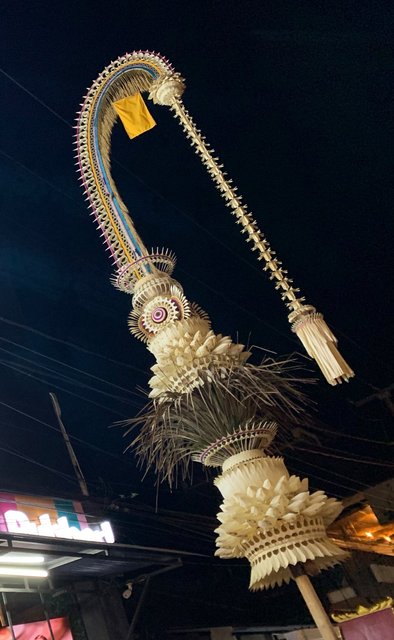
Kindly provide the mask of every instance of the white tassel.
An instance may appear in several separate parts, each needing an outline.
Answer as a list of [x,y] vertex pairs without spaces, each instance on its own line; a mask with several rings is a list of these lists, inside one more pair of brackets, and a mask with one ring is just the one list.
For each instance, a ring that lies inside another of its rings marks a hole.
[[309,356],[315,360],[329,384],[334,386],[343,381],[347,381],[354,376],[354,373],[337,349],[337,340],[332,332],[324,320],[323,315],[310,306],[305,306],[301,312],[297,312],[290,314],[289,321],[292,322],[292,331],[298,336]]

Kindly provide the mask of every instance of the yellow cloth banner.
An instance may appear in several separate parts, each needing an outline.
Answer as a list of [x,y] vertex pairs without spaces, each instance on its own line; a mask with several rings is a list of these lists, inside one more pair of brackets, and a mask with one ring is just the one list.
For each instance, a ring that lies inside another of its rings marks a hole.
[[150,113],[140,93],[138,92],[131,96],[124,98],[113,103],[114,108],[121,120],[129,137],[132,139],[154,127],[156,123]]

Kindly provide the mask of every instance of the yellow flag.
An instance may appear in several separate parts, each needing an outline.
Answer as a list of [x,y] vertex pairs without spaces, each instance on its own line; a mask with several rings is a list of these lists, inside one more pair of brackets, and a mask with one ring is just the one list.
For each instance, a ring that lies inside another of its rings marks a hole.
[[140,93],[138,92],[131,96],[124,98],[113,103],[113,107],[121,119],[127,133],[130,138],[134,138],[154,127],[156,123],[150,113]]

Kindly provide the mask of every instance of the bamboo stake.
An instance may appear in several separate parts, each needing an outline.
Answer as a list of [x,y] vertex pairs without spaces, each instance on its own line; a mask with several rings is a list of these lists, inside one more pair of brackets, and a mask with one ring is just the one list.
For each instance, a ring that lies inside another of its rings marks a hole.
[[326,612],[323,607],[321,602],[310,580],[309,576],[304,573],[301,567],[296,566],[292,570],[293,577],[311,615],[324,640],[338,640],[338,636],[337,636]]

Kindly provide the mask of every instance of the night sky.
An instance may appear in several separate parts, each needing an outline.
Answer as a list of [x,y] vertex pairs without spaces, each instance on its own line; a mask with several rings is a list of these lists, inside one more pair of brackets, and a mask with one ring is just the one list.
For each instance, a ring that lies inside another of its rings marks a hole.
[[[109,429],[115,422],[135,415],[145,401],[138,387],[145,387],[152,360],[144,345],[129,335],[126,322],[131,300],[110,285],[111,266],[86,208],[74,168],[71,125],[88,86],[110,61],[134,48],[161,51],[186,78],[185,105],[218,154],[296,284],[325,317],[340,340],[340,349],[358,376],[341,388],[331,388],[321,379],[309,393],[317,404],[315,440],[310,454],[305,443],[285,452],[290,470],[310,476],[312,485],[342,497],[390,476],[388,446],[340,436],[341,432],[370,440],[389,442],[390,414],[383,402],[374,401],[357,408],[356,402],[393,383],[392,216],[393,6],[387,2],[207,2],[91,1],[10,3],[2,8],[0,85],[2,106],[0,219],[2,225],[0,261],[1,314],[0,327],[0,488],[49,494],[77,492],[72,470],[56,426],[48,392],[56,392],[69,433],[85,442],[73,442],[93,495],[139,494],[134,500],[153,506],[156,499],[153,476],[143,480],[131,454],[123,456],[125,443],[120,427]],[[132,142],[119,125],[113,136],[114,178],[146,245],[167,247],[176,252],[178,263],[174,276],[182,283],[187,296],[209,312],[215,330],[282,355],[303,350],[291,333],[284,308],[175,121],[165,107],[149,106],[159,126]],[[215,515],[218,497],[199,468],[195,471],[195,488],[159,489],[159,503],[166,508]],[[314,364],[306,362],[313,376]]]

